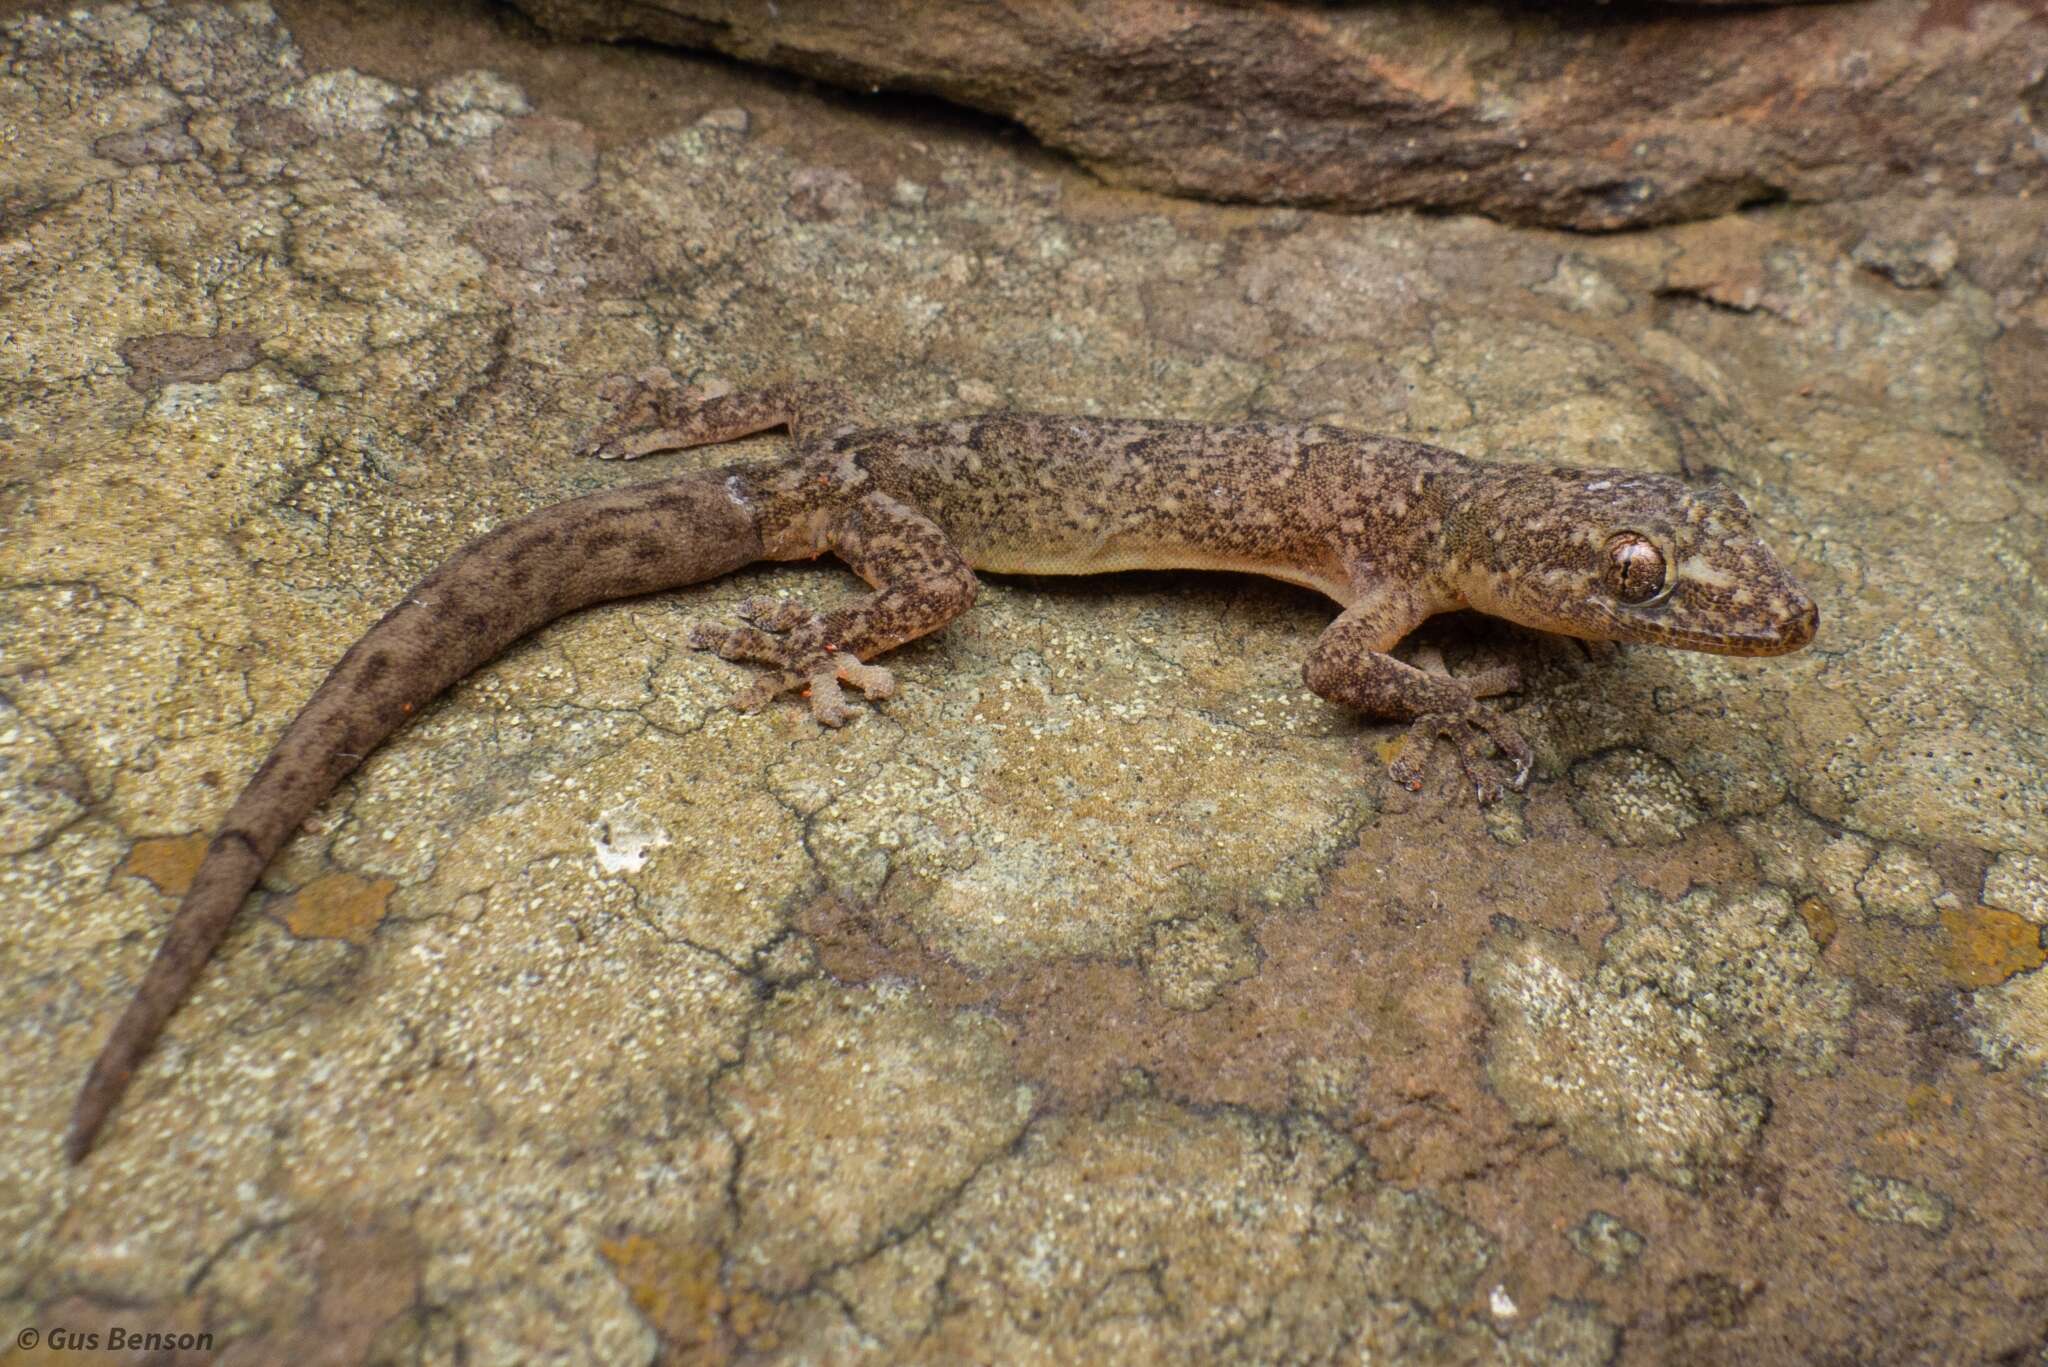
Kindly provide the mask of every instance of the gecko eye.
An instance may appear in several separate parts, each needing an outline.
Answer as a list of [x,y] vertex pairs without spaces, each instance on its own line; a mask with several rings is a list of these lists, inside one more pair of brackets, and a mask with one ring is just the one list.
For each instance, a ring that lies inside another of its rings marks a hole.
[[1640,606],[1657,598],[1665,591],[1666,560],[1663,554],[1649,538],[1637,532],[1619,532],[1608,541],[1602,579],[1604,587],[1623,603]]

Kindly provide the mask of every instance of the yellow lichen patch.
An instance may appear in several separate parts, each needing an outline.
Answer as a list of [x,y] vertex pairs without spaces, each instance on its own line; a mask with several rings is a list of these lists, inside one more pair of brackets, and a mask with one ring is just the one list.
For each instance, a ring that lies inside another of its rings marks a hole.
[[204,857],[208,842],[203,835],[193,835],[144,838],[135,842],[119,870],[121,875],[143,877],[166,895],[181,896],[187,891]]
[[1944,964],[1949,977],[1959,986],[1968,989],[1992,986],[2048,962],[2048,954],[2040,943],[2040,929],[2021,915],[1978,905],[1944,912],[1941,920],[1950,940]]
[[676,1247],[636,1233],[599,1243],[600,1254],[609,1262],[637,1309],[661,1338],[672,1360],[695,1363],[721,1363],[732,1359],[736,1338],[750,1338],[766,1323],[768,1306],[760,1297],[745,1291],[729,1292],[719,1279],[721,1259],[717,1249],[703,1246]]
[[389,897],[398,884],[391,878],[368,880],[346,873],[323,876],[305,885],[287,900],[280,917],[294,936],[304,938],[340,939],[364,944],[386,914]]
[[1833,940],[1839,928],[1839,921],[1834,911],[1823,901],[1816,897],[1809,897],[1800,902],[1796,909],[1809,930],[1818,948],[1824,951]]

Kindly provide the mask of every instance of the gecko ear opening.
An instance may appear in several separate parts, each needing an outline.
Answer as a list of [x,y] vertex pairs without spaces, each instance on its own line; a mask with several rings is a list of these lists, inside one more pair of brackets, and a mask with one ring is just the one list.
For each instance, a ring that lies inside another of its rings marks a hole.
[[1638,532],[1622,530],[1608,540],[1601,576],[1603,586],[1620,602],[1634,606],[1646,606],[1663,597],[1670,589],[1669,560],[1650,537]]

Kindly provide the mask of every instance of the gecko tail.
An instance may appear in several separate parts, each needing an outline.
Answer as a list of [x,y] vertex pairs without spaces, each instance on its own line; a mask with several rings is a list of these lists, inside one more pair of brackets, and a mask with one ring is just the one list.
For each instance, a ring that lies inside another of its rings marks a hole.
[[76,1102],[64,1142],[70,1162],[83,1159],[144,1058],[188,993],[270,860],[361,759],[444,690],[536,628],[581,607],[715,579],[763,557],[760,529],[720,471],[634,486],[563,502],[507,524],[460,549],[416,587],[348,650],[290,725],[230,810],[207,852],[142,983],[102,1048]]

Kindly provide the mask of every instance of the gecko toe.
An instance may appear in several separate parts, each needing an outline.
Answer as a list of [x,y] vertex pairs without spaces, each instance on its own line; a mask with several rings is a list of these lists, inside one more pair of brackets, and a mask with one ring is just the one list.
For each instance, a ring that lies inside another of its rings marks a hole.
[[843,656],[835,662],[834,671],[838,680],[858,689],[871,701],[893,697],[897,691],[897,684],[891,671],[882,667],[867,665],[849,656]]
[[806,681],[800,673],[786,668],[762,674],[732,697],[732,707],[741,712],[759,711],[781,695],[802,688]]
[[609,430],[608,423],[576,445],[575,454],[580,458],[589,459],[612,460],[624,458],[624,452],[617,434]]
[[819,724],[836,730],[850,720],[852,714],[835,673],[828,670],[812,674],[804,691],[813,717]]
[[894,696],[896,688],[893,676],[887,669],[865,665],[850,656],[839,656],[831,659],[809,674],[805,693],[813,716],[820,724],[837,729],[852,719],[853,711],[846,700],[841,683],[859,689],[870,702]]
[[1411,792],[1420,791],[1426,779],[1428,759],[1436,739],[1434,730],[1425,728],[1423,720],[1418,720],[1398,746],[1397,753],[1388,763],[1388,772],[1395,782]]
[[786,633],[817,621],[817,615],[800,604],[788,599],[757,596],[743,600],[735,609],[736,615],[767,632]]
[[[1504,786],[1521,792],[1533,765],[1533,752],[1512,725],[1484,708],[1474,706],[1464,710],[1430,713],[1416,718],[1388,766],[1390,777],[1412,792],[1422,789],[1436,741],[1449,741],[1480,805],[1489,805],[1502,797]],[[1489,753],[1495,749],[1515,766],[1505,785]]]
[[674,428],[660,428],[608,434],[601,432],[586,440],[578,449],[580,456],[602,460],[634,460],[651,453],[671,449],[683,444],[686,434]]
[[687,640],[691,648],[709,651],[728,661],[784,665],[786,652],[781,641],[774,636],[750,626],[727,627],[710,623],[699,623],[692,627]]
[[870,702],[892,697],[897,689],[893,676],[887,669],[865,665],[852,657],[836,657],[810,674],[805,692],[814,718],[824,725],[835,728],[842,726],[854,715],[846,701],[842,684],[859,689]]
[[1501,756],[1513,763],[1514,772],[1509,785],[1514,791],[1523,791],[1533,768],[1534,754],[1528,743],[1513,725],[1498,715],[1486,709],[1475,709],[1474,725],[1485,733]]
[[1522,754],[1510,756],[1516,759],[1516,769],[1513,777],[1510,781],[1510,787],[1517,792],[1525,791],[1533,766],[1534,755],[1524,746]]

